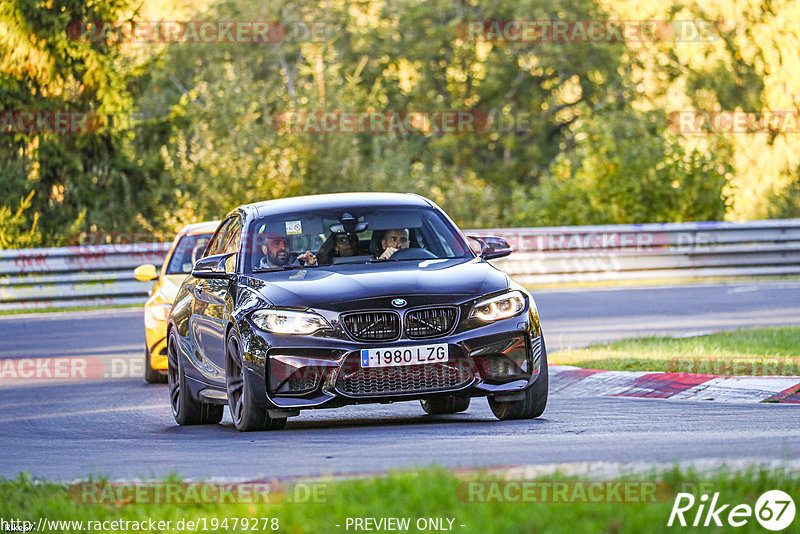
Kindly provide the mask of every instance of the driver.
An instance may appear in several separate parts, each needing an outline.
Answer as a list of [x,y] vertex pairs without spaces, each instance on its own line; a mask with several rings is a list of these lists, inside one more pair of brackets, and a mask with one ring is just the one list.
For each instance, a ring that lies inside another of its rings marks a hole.
[[381,245],[384,251],[377,259],[388,259],[396,252],[401,249],[406,249],[410,247],[409,233],[408,229],[394,229],[386,231],[381,241]]
[[308,251],[298,256],[292,260],[292,256],[286,246],[286,238],[282,236],[268,238],[262,246],[262,251],[265,255],[260,259],[259,268],[263,269],[278,268],[288,266],[307,265],[311,266],[316,265],[317,261],[315,255]]

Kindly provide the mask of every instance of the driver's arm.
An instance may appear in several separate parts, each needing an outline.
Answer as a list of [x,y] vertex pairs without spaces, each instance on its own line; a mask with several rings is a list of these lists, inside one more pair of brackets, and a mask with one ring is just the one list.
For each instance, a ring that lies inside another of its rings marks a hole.
[[317,259],[315,255],[309,251],[307,251],[303,254],[297,256],[297,261],[303,261],[306,265],[313,266],[317,264]]

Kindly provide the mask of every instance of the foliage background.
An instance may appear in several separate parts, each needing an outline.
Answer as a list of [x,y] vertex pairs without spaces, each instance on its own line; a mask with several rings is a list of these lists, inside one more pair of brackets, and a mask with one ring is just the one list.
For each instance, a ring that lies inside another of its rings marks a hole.
[[[245,0],[176,1],[167,6],[156,0],[5,0],[0,6],[0,110],[91,110],[114,118],[103,131],[92,134],[0,134],[0,247],[56,246],[78,231],[174,231],[184,223],[219,218],[237,204],[292,195],[355,190],[416,192],[437,201],[462,227],[485,227],[800,217],[798,133],[678,136],[667,128],[668,113],[683,110],[797,110],[800,91],[800,1],[721,0],[713,3],[660,0],[643,5],[632,0],[497,1],[453,0],[276,0],[267,4]],[[467,20],[703,20],[711,24],[713,38],[689,42],[493,42],[464,40],[459,25]],[[491,115],[497,125],[484,134],[286,134],[276,131],[272,118],[287,110],[473,110]],[[66,29],[73,21],[196,20],[278,20],[289,32],[279,43],[195,44],[87,43],[69,39]]]

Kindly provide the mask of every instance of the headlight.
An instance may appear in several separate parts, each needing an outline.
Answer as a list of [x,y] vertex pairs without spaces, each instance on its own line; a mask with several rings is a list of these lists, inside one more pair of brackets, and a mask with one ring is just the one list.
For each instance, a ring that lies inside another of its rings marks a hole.
[[507,318],[517,315],[525,308],[525,297],[521,291],[512,291],[507,293],[478,302],[473,307],[470,313],[470,318],[476,318],[483,321],[489,322]]
[[313,313],[279,310],[266,309],[264,310],[258,310],[251,315],[253,322],[260,328],[267,331],[279,334],[310,334],[322,328],[330,328],[328,322],[320,315]]
[[171,304],[162,303],[151,306],[147,308],[147,312],[151,318],[155,321],[165,322],[171,310],[172,306]]

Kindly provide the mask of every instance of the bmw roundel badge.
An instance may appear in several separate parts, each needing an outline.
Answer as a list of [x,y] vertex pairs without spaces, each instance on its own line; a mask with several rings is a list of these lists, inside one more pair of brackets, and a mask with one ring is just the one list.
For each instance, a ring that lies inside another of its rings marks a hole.
[[399,308],[404,307],[407,303],[407,301],[401,298],[396,298],[391,301],[392,305]]

